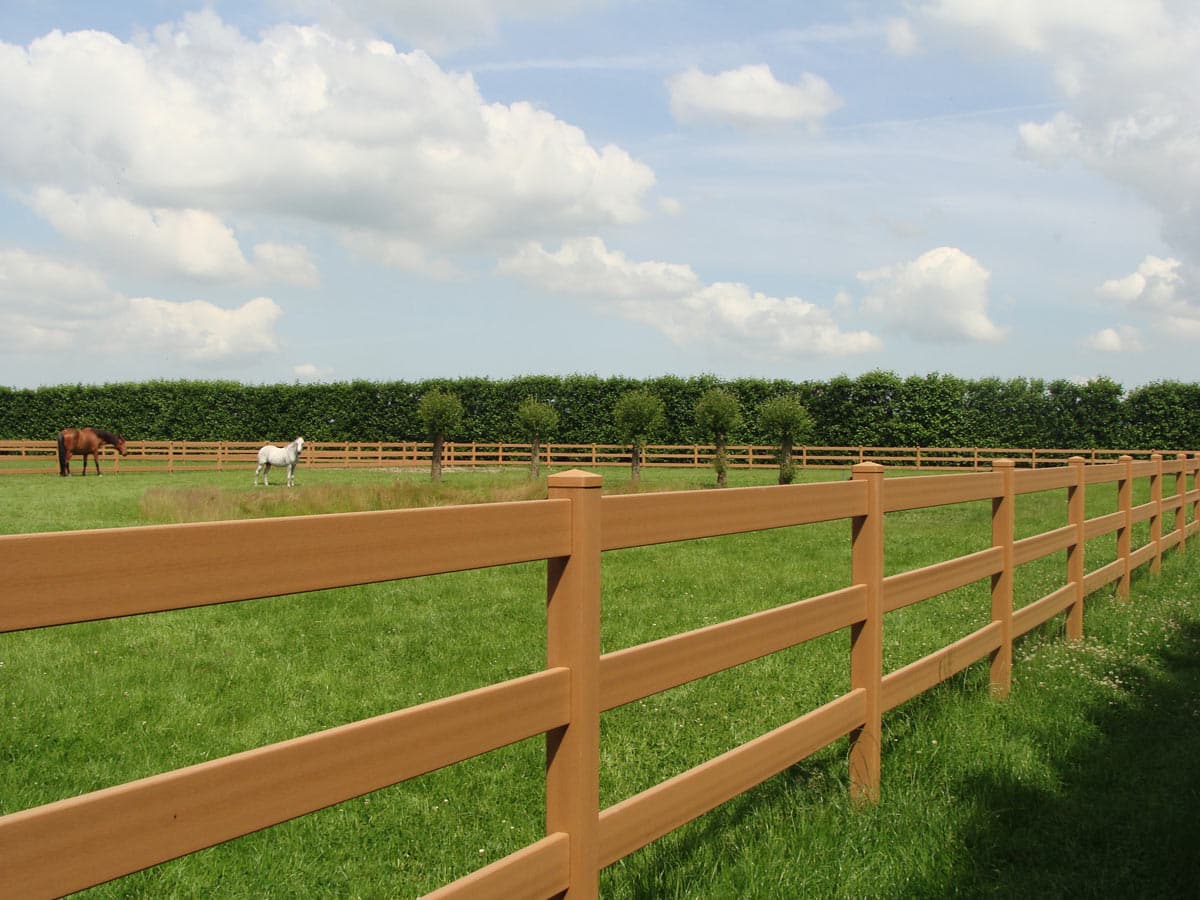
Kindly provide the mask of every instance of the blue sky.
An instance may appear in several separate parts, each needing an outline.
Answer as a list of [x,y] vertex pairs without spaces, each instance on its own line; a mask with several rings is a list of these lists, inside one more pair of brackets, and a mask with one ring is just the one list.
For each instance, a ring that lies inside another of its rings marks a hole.
[[280,0],[197,3],[3,0],[0,12],[0,140],[0,383],[11,387],[192,377],[258,383],[548,374],[761,376],[805,380],[883,369],[909,374],[1087,379],[1106,375],[1129,387],[1160,379],[1196,380],[1200,308],[1200,7],[1156,0],[916,0],[894,3],[748,3],[609,0]]

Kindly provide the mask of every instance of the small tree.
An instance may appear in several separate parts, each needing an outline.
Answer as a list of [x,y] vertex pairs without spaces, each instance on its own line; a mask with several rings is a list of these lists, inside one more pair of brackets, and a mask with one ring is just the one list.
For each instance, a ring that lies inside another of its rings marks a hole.
[[635,482],[640,481],[640,468],[642,451],[647,441],[665,422],[665,404],[660,398],[646,390],[634,390],[625,393],[618,400],[613,410],[614,420],[622,442],[630,445],[631,463],[631,480]]
[[694,409],[698,427],[706,434],[712,436],[715,446],[713,465],[717,475],[717,487],[724,487],[727,483],[726,443],[730,432],[740,427],[742,420],[738,399],[722,388],[712,388],[702,395]]
[[785,395],[771,398],[763,402],[758,409],[758,419],[762,430],[777,439],[780,447],[779,456],[779,484],[791,484],[795,476],[795,468],[792,462],[793,447],[796,441],[807,441],[814,427],[813,418],[795,395]]
[[541,447],[542,440],[558,425],[558,415],[554,408],[548,404],[528,397],[520,405],[517,412],[518,425],[530,443],[530,479],[538,478]]
[[424,394],[418,404],[418,413],[433,442],[431,465],[431,477],[434,482],[441,482],[443,449],[446,436],[454,432],[460,426],[464,413],[464,407],[458,396],[449,391],[436,388]]

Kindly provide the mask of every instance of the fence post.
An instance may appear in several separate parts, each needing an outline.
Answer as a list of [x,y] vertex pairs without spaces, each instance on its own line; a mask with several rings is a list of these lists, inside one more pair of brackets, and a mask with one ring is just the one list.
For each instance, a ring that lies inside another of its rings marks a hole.
[[1187,529],[1186,490],[1187,482],[1187,454],[1180,452],[1175,455],[1180,466],[1180,470],[1176,477],[1176,492],[1179,503],[1175,519],[1175,528],[1179,533],[1179,551],[1186,551]]
[[1131,455],[1121,455],[1120,461],[1124,469],[1124,474],[1118,482],[1118,506],[1123,515],[1124,524],[1117,532],[1117,554],[1124,562],[1123,571],[1117,589],[1117,597],[1127,602],[1131,587],[1131,564],[1130,560],[1132,528],[1132,469],[1133,459]]
[[1153,453],[1150,458],[1155,464],[1155,471],[1151,478],[1151,499],[1155,506],[1154,512],[1150,520],[1150,539],[1156,549],[1149,568],[1152,573],[1157,573],[1161,570],[1162,548],[1162,495],[1163,457],[1161,453]]
[[[1200,457],[1200,453],[1193,453],[1191,462],[1192,484],[1192,489],[1194,493],[1200,487],[1200,471],[1197,467]],[[1197,522],[1200,521],[1200,495],[1197,495],[1192,504],[1191,530],[1195,532],[1197,528]]]
[[1075,601],[1068,607],[1066,625],[1066,636],[1068,640],[1081,640],[1083,635],[1084,588],[1085,564],[1085,524],[1086,520],[1085,499],[1085,459],[1080,456],[1072,456],[1068,461],[1075,473],[1075,485],[1068,488],[1068,522],[1075,527],[1075,543],[1068,549],[1067,562],[1067,579],[1075,585]]
[[567,725],[547,733],[546,794],[546,834],[563,832],[570,836],[570,886],[561,896],[569,900],[598,897],[599,742],[600,738],[599,688],[600,626],[600,526],[601,476],[576,469],[548,476],[548,498],[571,500],[571,555],[548,560],[547,609],[547,666],[570,668],[570,717]]
[[1002,571],[991,578],[991,620],[1002,624],[1001,646],[992,654],[990,668],[990,682],[992,695],[999,698],[1008,697],[1011,687],[1015,509],[1015,462],[1011,459],[997,459],[992,461],[992,468],[1002,476],[1002,493],[992,500],[992,544],[1002,548]]
[[871,462],[861,462],[852,467],[852,479],[866,482],[867,496],[866,515],[854,517],[852,524],[852,583],[865,585],[867,590],[866,619],[851,627],[851,688],[866,690],[865,724],[851,733],[849,762],[852,800],[861,803],[875,803],[879,800],[881,765],[881,714],[883,535],[884,516],[882,507],[883,465]]

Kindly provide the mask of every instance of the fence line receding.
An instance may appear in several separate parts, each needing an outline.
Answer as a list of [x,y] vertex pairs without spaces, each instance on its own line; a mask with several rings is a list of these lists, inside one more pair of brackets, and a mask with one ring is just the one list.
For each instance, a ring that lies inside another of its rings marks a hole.
[[[848,481],[790,486],[602,497],[598,475],[576,470],[552,475],[548,499],[515,503],[0,537],[0,632],[539,560],[547,560],[547,664],[544,670],[446,698],[0,817],[0,896],[55,896],[101,883],[538,735],[547,738],[546,837],[435,892],[438,897],[596,897],[600,870],[848,734],[851,792],[859,803],[879,800],[881,716],[983,658],[989,660],[992,692],[1008,694],[1014,639],[1064,613],[1067,638],[1081,637],[1086,595],[1112,583],[1125,599],[1135,567],[1158,568],[1165,550],[1184,547],[1200,526],[1199,458],[1182,454],[1091,465],[1081,457],[1054,468],[1025,469],[1000,459],[982,473],[885,479],[879,462],[857,462]],[[831,521],[847,521],[852,555],[846,584],[835,591],[615,652],[599,653],[600,583],[604,553],[622,548]],[[836,631],[849,632],[849,691],[751,741],[607,808],[599,808],[599,723],[603,712]],[[896,511],[991,500],[992,547],[956,559],[884,576],[885,518]],[[886,613],[983,579],[991,583],[988,624],[897,670],[884,671],[881,657]],[[1019,494],[1066,489],[1067,525],[1016,540],[1013,509]],[[1061,583],[1045,596],[1014,610],[1013,570],[1062,550],[1068,555]],[[1085,493],[1096,484],[1115,484],[1118,509],[1089,519],[1084,514]],[[1087,541],[1115,534],[1118,558],[1090,572],[1085,565]],[[263,567],[253,548],[282,541],[294,550],[288,567]],[[84,606],[64,601],[78,584],[100,580],[115,589]],[[1134,506],[1132,484],[1147,478],[1149,501]],[[1134,548],[1133,527],[1144,521],[1148,541]],[[169,567],[128,565],[129,559],[170,560]]]

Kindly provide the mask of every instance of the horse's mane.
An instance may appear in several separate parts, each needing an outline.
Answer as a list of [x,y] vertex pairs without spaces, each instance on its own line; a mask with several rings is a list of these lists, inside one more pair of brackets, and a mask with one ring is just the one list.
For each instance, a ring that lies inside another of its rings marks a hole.
[[115,445],[121,441],[119,437],[111,432],[98,428],[93,427],[92,429],[98,437],[107,443]]

